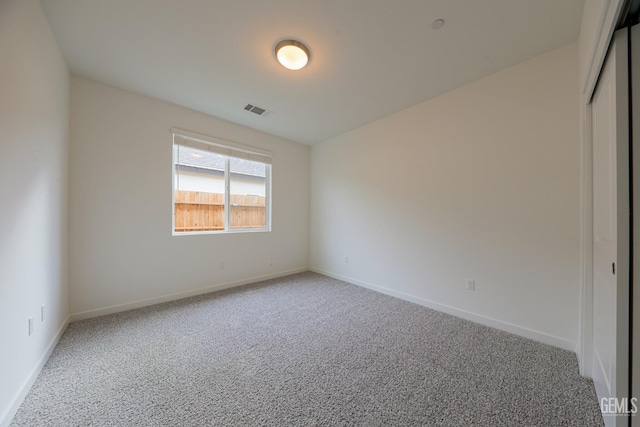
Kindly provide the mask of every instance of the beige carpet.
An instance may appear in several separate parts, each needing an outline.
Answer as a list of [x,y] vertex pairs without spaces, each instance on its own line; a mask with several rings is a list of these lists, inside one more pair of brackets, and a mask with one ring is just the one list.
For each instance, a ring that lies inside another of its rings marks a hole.
[[14,419],[13,426],[470,426],[602,426],[593,383],[579,376],[576,358],[572,353],[460,319],[310,272],[262,283],[71,324]]

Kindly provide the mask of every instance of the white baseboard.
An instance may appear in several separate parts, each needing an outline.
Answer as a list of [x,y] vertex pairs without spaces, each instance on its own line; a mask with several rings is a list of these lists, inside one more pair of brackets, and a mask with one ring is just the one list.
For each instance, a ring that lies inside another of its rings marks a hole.
[[208,287],[166,295],[158,297],[126,303],[75,313],[70,316],[70,322],[73,322],[86,319],[115,313],[143,307],[190,297],[209,293],[221,290],[245,285],[298,273],[309,271],[308,266],[296,269],[288,270],[231,282],[224,283]]
[[562,338],[511,323],[456,308],[448,305],[442,304],[422,298],[359,280],[314,267],[310,267],[310,271],[340,280],[375,291],[411,302],[442,312],[477,323],[535,340],[550,345],[574,352],[576,352],[576,343]]
[[10,405],[8,407],[0,417],[0,427],[8,427],[28,393],[38,377],[40,373],[65,331],[70,321],[70,316],[68,316],[59,329],[47,348],[38,361],[36,365],[31,371],[19,389]]

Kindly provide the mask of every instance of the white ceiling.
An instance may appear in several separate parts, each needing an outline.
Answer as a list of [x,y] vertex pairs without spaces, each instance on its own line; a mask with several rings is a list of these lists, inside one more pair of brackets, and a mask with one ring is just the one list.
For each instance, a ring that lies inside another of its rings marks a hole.
[[[72,73],[184,106],[301,143],[313,144],[370,122],[522,61],[577,40],[584,0],[40,0]],[[272,50],[275,43],[285,37],[296,37],[308,44],[312,55],[310,64],[301,71],[288,71],[276,62]],[[267,117],[261,117],[242,109],[249,102],[274,111]],[[447,22],[441,30],[431,30],[431,22],[440,17]]]

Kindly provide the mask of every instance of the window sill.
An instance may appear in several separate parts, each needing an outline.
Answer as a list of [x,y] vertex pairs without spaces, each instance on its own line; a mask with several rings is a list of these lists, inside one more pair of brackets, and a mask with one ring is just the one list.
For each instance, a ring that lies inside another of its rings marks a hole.
[[200,231],[177,232],[173,231],[171,236],[183,236],[206,235],[218,235],[231,234],[254,233],[267,233],[271,232],[271,228],[255,228],[253,229],[240,229],[222,230]]

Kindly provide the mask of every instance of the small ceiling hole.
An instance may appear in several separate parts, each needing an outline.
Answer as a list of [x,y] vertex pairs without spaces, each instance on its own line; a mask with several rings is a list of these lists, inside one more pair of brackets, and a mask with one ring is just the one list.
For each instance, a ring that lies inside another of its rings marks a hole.
[[443,19],[437,19],[432,22],[431,27],[432,29],[437,30],[443,27],[445,22]]

